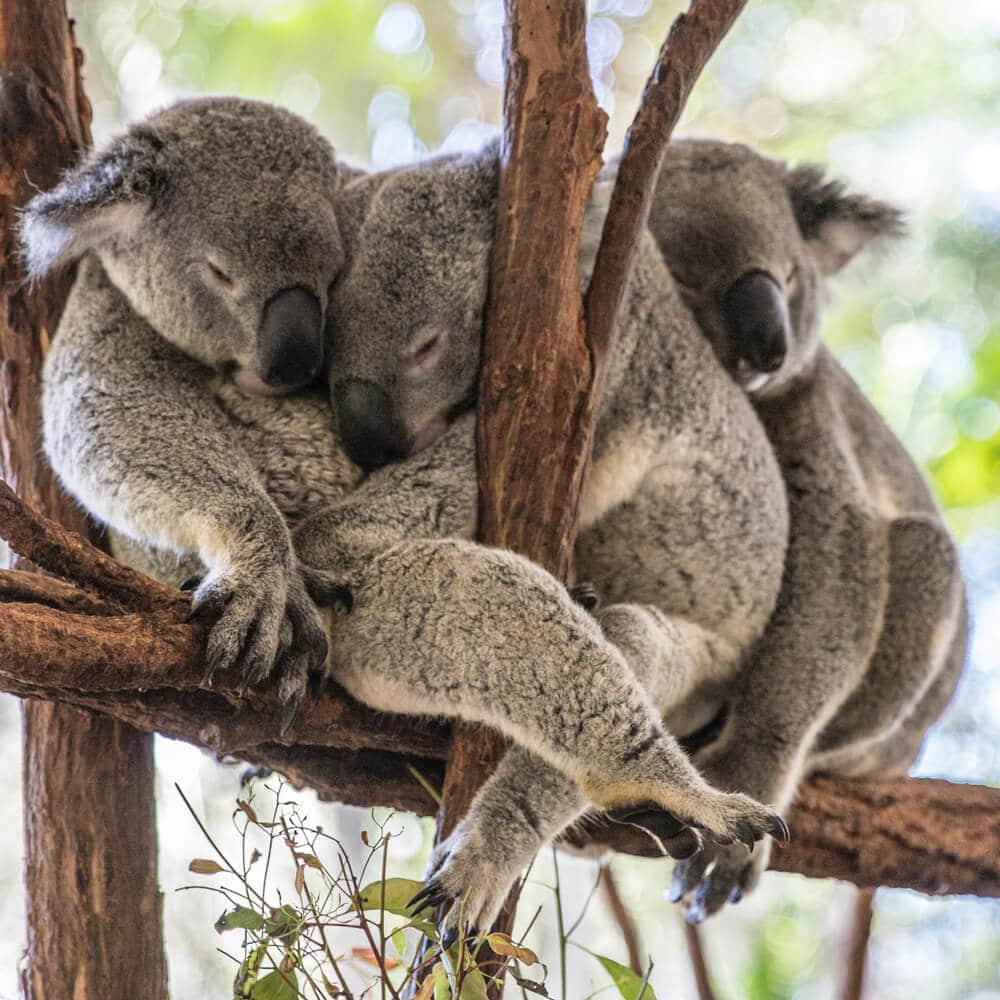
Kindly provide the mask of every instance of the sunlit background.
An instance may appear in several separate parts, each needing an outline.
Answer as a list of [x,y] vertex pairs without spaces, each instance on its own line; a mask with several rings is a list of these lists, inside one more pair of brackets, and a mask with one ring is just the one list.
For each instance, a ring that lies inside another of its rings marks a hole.
[[[917,772],[986,783],[1000,779],[1000,145],[1000,4],[993,0],[836,0],[750,0],[749,7],[704,76],[686,111],[681,131],[746,141],[778,157],[820,160],[855,186],[899,203],[909,213],[911,237],[882,260],[867,257],[840,280],[829,311],[828,340],[930,476],[961,546],[976,621],[971,661],[957,699],[928,741]],[[228,91],[276,101],[316,121],[343,154],[382,168],[439,150],[477,145],[498,123],[503,11],[499,0],[425,0],[389,4],[375,0],[81,0],[74,4],[98,142],[125,121],[187,94]],[[842,970],[851,888],[787,875],[768,875],[758,893],[705,926],[708,960],[720,998],[832,998]],[[1000,904],[969,899],[932,900],[904,891],[878,892],[869,978],[871,998],[1000,998]],[[172,998],[228,997],[233,968],[210,927],[222,906],[207,894],[175,892],[189,881],[186,863],[206,850],[171,785],[178,780],[210,827],[225,839],[239,774],[184,745],[158,740],[158,802]],[[680,4],[645,0],[595,0],[588,37],[597,93],[612,117],[611,149],[619,145],[654,54]],[[0,808],[0,998],[16,996],[16,966],[23,944],[17,703],[4,696],[0,701],[0,744],[11,778]],[[660,999],[696,996],[676,913],[661,897],[669,876],[666,863],[616,859],[614,865],[656,966],[651,980]],[[553,869],[548,857],[537,864],[522,915],[546,907],[529,940],[549,958],[554,954]],[[592,958],[571,946],[567,987],[551,971],[550,994],[570,1000],[606,992],[610,980]],[[431,836],[428,824],[403,816],[392,862],[399,873],[419,877]],[[595,951],[625,960],[621,938],[597,896],[573,939]],[[308,815],[353,845],[369,819],[364,812],[323,805],[302,795]],[[559,862],[568,924],[574,920],[594,879],[594,863],[568,857]]]

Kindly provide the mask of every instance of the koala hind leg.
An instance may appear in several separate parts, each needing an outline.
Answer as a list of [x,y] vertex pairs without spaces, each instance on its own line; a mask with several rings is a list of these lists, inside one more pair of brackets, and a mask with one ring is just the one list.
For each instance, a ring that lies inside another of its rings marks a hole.
[[964,638],[955,636],[964,623],[964,598],[954,545],[944,529],[933,516],[917,515],[893,519],[889,532],[890,558],[889,592],[881,635],[865,675],[818,737],[811,769],[832,769],[836,759],[855,746],[860,749],[876,740],[890,736],[925,695],[952,657],[956,641],[964,654]]
[[573,602],[566,589],[542,569],[513,554],[456,540],[404,542],[375,557],[354,589],[353,609],[332,618],[332,675],[359,700],[383,711],[459,717],[493,726],[575,780],[592,803],[605,809],[649,800],[718,842],[754,842],[767,834],[785,835],[780,817],[745,795],[719,793],[706,783],[662,724],[658,713],[620,652],[604,636],[598,623]]

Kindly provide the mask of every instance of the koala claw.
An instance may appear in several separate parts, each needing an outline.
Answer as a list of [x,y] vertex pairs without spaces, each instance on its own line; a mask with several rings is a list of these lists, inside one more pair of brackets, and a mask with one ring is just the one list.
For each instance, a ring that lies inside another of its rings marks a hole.
[[427,909],[435,909],[447,902],[449,897],[437,879],[432,877],[407,903],[407,909],[415,916]]

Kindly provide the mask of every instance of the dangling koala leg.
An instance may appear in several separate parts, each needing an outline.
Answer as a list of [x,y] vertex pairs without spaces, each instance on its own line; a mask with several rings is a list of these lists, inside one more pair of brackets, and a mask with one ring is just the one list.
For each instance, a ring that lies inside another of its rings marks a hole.
[[[866,505],[828,503],[824,492],[796,496],[792,506],[792,529],[782,590],[770,623],[732,687],[727,716],[718,738],[696,755],[696,761],[710,782],[728,790],[738,789],[782,811],[790,804],[817,734],[858,683],[878,642],[887,592],[888,541],[885,525]],[[696,923],[752,889],[769,863],[770,843],[761,843],[750,853],[708,844],[700,854],[675,868],[670,897],[682,901],[686,918]]]
[[766,834],[784,835],[784,824],[777,815],[742,794],[719,794],[705,782],[663,726],[658,713],[619,651],[606,640],[599,625],[573,602],[566,589],[547,573],[520,556],[455,540],[403,542],[376,556],[354,586],[352,611],[334,614],[331,626],[331,675],[355,697],[378,710],[411,714],[455,716],[493,726],[575,780],[591,802],[603,809],[649,800],[715,841],[754,843]]
[[812,770],[832,770],[849,757],[852,746],[861,752],[865,746],[890,736],[910,714],[948,664],[956,659],[955,648],[960,648],[959,658],[964,659],[965,634],[967,630],[966,605],[954,544],[941,524],[932,516],[916,515],[894,519],[889,526],[889,592],[883,624],[876,650],[861,680],[819,735],[809,763]]
[[[490,927],[517,878],[530,865],[540,849],[585,815],[590,806],[578,784],[531,752],[516,745],[509,750],[490,779],[479,790],[466,816],[458,823],[449,837],[436,847],[429,862],[427,884],[415,900],[415,910],[441,904],[452,904],[445,916],[445,925],[454,927],[461,921],[472,930]],[[700,844],[697,836],[663,813],[661,850],[677,858],[689,856]]]

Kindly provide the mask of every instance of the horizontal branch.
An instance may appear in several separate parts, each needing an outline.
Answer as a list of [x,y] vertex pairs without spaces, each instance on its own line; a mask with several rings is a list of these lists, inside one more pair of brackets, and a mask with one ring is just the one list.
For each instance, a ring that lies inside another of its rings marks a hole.
[[[98,691],[58,685],[69,678],[65,670],[54,678],[36,665],[28,669],[5,618],[16,605],[0,606],[0,688],[21,696],[54,700],[105,713],[137,727],[189,742],[219,754],[231,754],[284,773],[294,784],[312,787],[324,798],[364,806],[385,805],[429,815],[436,804],[408,769],[412,765],[435,787],[440,787],[450,736],[449,728],[441,723],[376,714],[333,688],[281,738],[281,709],[275,693],[267,689],[249,692],[239,701],[237,680],[220,679],[218,689],[206,690],[196,686],[200,660],[190,664],[188,676],[175,675],[186,687],[126,691],[104,677]],[[816,877],[835,877],[860,885],[909,887],[929,894],[966,893],[1000,898],[1000,789],[922,779],[902,779],[876,782],[815,778],[805,783],[789,819],[793,834],[791,847],[774,851],[774,867]],[[624,853],[656,857],[656,845],[640,831],[594,820],[570,838],[574,844],[599,843]],[[34,633],[60,639],[58,649],[50,647],[52,666],[58,668],[66,645],[77,643],[69,616],[44,607],[36,611],[35,624],[51,619],[52,630]],[[132,678],[152,676],[158,668],[130,660],[138,647],[124,642],[109,670],[121,669]],[[149,624],[142,616],[127,616],[143,631]],[[80,642],[77,649],[97,648]]]
[[[63,703],[102,713],[143,730],[186,741],[220,755],[231,754],[285,774],[295,784],[314,788],[323,798],[364,806],[384,805],[425,814],[434,813],[436,803],[409,769],[415,768],[432,787],[441,788],[451,729],[437,721],[379,714],[355,702],[334,685],[281,737],[281,706],[272,685],[240,693],[241,679],[234,673],[216,675],[211,688],[203,687],[204,626],[178,619],[184,605],[171,590],[121,566],[80,541],[76,556],[68,559],[50,521],[36,519],[37,533],[24,547],[25,554],[46,567],[79,574],[97,593],[21,571],[0,571],[0,689],[22,697]],[[906,886],[929,894],[966,893],[1000,898],[1000,789],[913,778],[875,782],[814,778],[804,785],[789,818],[793,836],[791,847],[774,851],[774,867],[813,876],[845,879],[862,886]],[[569,838],[574,844],[601,843],[624,853],[656,857],[656,845],[639,830],[595,819]],[[120,610],[136,603],[116,600],[128,575],[139,577],[150,610]],[[12,509],[0,488],[0,536],[25,538],[3,521]],[[28,510],[19,504],[14,521]]]
[[182,615],[189,605],[188,596],[116,561],[78,535],[39,513],[24,503],[4,481],[0,480],[0,538],[6,541],[14,552],[54,575],[72,581],[86,589],[96,591],[109,601],[131,609],[144,610],[167,609]]

